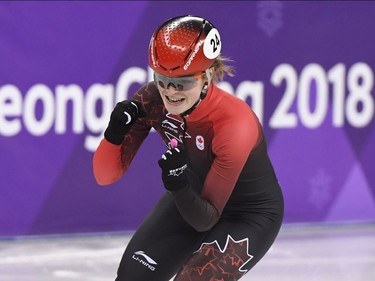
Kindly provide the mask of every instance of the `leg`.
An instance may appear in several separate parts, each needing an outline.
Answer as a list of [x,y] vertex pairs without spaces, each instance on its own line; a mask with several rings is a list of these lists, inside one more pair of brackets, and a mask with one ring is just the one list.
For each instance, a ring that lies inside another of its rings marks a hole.
[[198,250],[194,253],[181,269],[174,280],[179,281],[237,281],[261,259],[272,245],[280,229],[281,219],[276,222],[270,220],[261,225],[255,223],[251,224],[247,223],[229,220],[222,220],[210,231]]
[[118,271],[116,281],[167,281],[175,275],[178,270],[191,254],[199,245],[203,238],[203,234],[195,231],[192,227],[187,224],[179,214],[171,197],[167,193],[161,199],[147,217],[133,236],[124,253]]

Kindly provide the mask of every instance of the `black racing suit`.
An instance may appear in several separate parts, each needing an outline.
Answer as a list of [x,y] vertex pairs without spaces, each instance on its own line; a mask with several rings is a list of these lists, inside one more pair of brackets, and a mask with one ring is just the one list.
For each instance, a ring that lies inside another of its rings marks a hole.
[[168,114],[157,89],[152,82],[142,87],[132,98],[139,102],[146,113],[146,117],[138,119],[124,138],[122,145],[116,146],[103,139],[94,155],[94,174],[100,184],[109,184],[119,179],[128,168],[142,142],[153,127],[160,135],[167,146],[172,137],[184,145],[188,158],[188,171],[189,185],[184,189],[165,193],[134,234],[125,251],[120,264],[116,281],[167,281],[175,275],[175,281],[237,281],[262,258],[272,245],[279,231],[282,222],[284,209],[282,192],[268,155],[266,142],[261,125],[250,107],[243,101],[213,85],[209,89],[206,97],[190,115],[184,117]]

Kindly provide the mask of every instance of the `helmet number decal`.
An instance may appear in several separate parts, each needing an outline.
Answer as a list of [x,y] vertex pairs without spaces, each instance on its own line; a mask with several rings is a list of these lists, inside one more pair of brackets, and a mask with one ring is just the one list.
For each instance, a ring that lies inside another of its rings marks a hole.
[[204,42],[203,51],[205,56],[209,59],[214,59],[219,56],[219,55],[221,51],[221,42],[220,35],[217,29],[213,28],[214,29],[211,29],[206,38]]

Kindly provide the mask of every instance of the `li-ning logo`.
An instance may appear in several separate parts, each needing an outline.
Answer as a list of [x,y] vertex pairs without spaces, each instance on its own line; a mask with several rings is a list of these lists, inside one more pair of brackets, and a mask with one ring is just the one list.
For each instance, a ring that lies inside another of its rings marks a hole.
[[177,134],[178,132],[178,127],[169,121],[168,120],[164,120],[161,125],[162,127],[170,130]]
[[[187,139],[192,137],[184,130],[184,123],[180,120],[175,118],[169,113],[166,114],[166,119],[161,122],[161,127],[165,129],[164,132],[165,136],[170,140],[174,138],[180,142],[181,143],[183,142],[183,138]],[[182,132],[186,132],[184,136],[183,137]],[[179,131],[180,132],[182,133],[180,135]]]
[[[137,251],[136,253],[135,251],[132,257],[132,258],[152,271],[156,270],[155,269],[154,265],[157,265],[157,263],[151,258],[142,251]],[[138,257],[141,256],[142,258]]]

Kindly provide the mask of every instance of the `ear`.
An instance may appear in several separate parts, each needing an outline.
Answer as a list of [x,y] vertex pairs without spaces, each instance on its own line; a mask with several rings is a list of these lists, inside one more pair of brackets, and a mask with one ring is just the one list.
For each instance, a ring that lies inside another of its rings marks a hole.
[[206,73],[206,80],[208,83],[209,86],[212,82],[213,83],[217,82],[216,75],[215,67],[213,66],[211,67],[205,71]]

